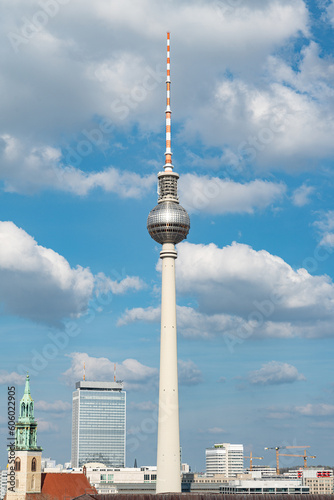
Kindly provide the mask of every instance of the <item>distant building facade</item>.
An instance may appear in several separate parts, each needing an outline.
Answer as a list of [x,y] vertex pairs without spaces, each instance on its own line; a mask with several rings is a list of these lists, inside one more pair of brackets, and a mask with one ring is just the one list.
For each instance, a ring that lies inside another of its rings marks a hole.
[[242,444],[237,444],[223,443],[221,444],[215,444],[213,448],[206,449],[206,475],[209,476],[215,474],[222,474],[229,478],[243,473],[243,464],[244,450]]
[[80,467],[89,462],[100,462],[109,467],[125,467],[126,427],[126,394],[123,390],[123,384],[119,382],[97,382],[81,381],[76,384],[76,389],[73,393],[72,405],[72,444],[71,459],[72,467]]
[[251,494],[280,494],[278,495],[287,494],[308,494],[310,489],[306,486],[303,486],[301,480],[275,479],[268,479],[254,480],[236,480],[230,481],[227,485],[223,485],[221,489],[221,493],[230,494],[244,494],[242,495]]
[[7,490],[7,470],[2,470],[0,474],[0,498],[1,500],[5,497]]
[[[85,467],[85,473],[91,485],[96,489],[99,494],[108,494],[122,492],[128,486],[131,492],[132,488],[131,485],[156,484],[157,470],[156,466],[151,467],[147,466],[134,468],[116,468],[104,467],[103,464],[93,464],[87,463]],[[75,468],[73,472],[77,472]]]
[[314,467],[303,469],[303,468],[292,470],[283,475],[293,478],[297,478],[302,480],[303,484],[309,488],[310,494],[334,494],[334,483],[333,470],[329,469]]
[[249,468],[244,471],[252,475],[253,479],[258,479],[277,476],[277,474],[276,467],[265,466],[257,465],[253,465],[251,471]]

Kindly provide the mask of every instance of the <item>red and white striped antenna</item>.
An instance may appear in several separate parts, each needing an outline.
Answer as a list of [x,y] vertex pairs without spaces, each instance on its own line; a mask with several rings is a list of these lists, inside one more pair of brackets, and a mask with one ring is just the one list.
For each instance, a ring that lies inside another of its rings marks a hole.
[[171,118],[170,95],[170,86],[171,82],[170,77],[170,32],[167,32],[167,75],[166,84],[167,100],[166,105],[167,103],[166,110],[166,145],[165,160],[164,171],[172,171],[173,169],[172,161],[171,142]]

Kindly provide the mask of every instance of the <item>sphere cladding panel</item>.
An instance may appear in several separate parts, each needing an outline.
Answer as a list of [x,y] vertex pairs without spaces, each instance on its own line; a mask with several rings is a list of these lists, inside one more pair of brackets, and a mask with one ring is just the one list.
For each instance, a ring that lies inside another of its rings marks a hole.
[[179,243],[187,237],[190,227],[190,221],[189,216],[185,209],[177,203],[168,201],[160,203],[150,213],[147,220],[147,228],[150,235],[153,239],[159,243]]

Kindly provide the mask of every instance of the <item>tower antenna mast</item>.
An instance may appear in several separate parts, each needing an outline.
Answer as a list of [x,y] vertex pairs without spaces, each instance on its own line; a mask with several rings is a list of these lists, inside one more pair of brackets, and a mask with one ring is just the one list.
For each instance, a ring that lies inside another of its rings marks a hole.
[[167,32],[167,67],[166,90],[166,145],[165,160],[164,171],[172,171],[173,169],[172,161],[171,142],[171,118],[170,95],[170,87],[171,83],[170,76],[170,32]]

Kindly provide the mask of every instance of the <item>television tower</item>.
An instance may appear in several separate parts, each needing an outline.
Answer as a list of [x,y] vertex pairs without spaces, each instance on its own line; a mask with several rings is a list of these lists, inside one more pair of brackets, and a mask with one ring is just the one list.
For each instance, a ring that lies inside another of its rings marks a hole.
[[170,33],[167,33],[167,71],[166,146],[164,171],[158,173],[158,204],[150,213],[147,220],[147,228],[150,235],[154,240],[163,245],[159,256],[162,260],[161,330],[160,357],[159,406],[158,430],[157,465],[157,474],[156,493],[181,492],[180,463],[179,414],[178,390],[177,347],[176,314],[175,271],[175,260],[178,256],[174,246],[187,237],[190,227],[190,220],[187,212],[179,203],[177,192],[177,182],[179,175],[173,171],[171,145],[170,68]]

